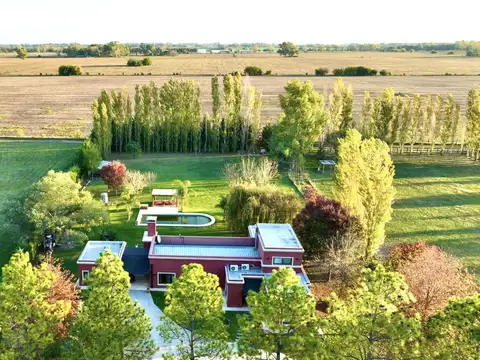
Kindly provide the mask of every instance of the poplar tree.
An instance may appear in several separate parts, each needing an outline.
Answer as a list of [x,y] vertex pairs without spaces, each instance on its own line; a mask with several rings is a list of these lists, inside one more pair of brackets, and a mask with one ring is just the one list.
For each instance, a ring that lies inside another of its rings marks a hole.
[[422,107],[422,103],[421,98],[419,94],[415,94],[413,101],[413,110],[411,116],[411,123],[408,130],[408,139],[410,143],[410,153],[414,152],[413,151],[413,147],[417,139],[418,132],[421,125]]
[[403,111],[399,115],[401,124],[400,125],[398,140],[400,145],[400,153],[403,153],[405,144],[410,134],[410,130],[413,125],[412,122],[413,121],[411,109],[412,105],[412,101],[410,97],[407,97],[404,102]]
[[478,160],[479,156],[480,148],[480,88],[469,90],[467,101],[466,120],[467,118],[467,143],[472,156],[474,160]]
[[391,125],[395,117],[395,105],[394,98],[395,100],[394,91],[392,88],[386,88],[378,99],[375,117],[375,124],[376,132],[375,136],[381,140],[387,142],[390,134]]
[[110,250],[106,250],[96,262],[96,265],[91,272],[87,282],[88,288],[85,292],[83,304],[71,330],[71,345],[68,349],[67,358],[82,360],[91,360],[102,359],[111,360],[118,359],[141,360],[151,357],[156,350],[151,334],[152,326],[149,318],[138,302],[132,302],[129,293],[130,281],[128,273],[123,269],[123,263],[117,255],[112,254]]
[[286,357],[294,359],[306,359],[313,358],[312,353],[320,354],[322,346],[318,338],[319,326],[315,306],[316,302],[314,298],[306,289],[292,268],[282,268],[273,271],[271,277],[264,278],[259,292],[249,291],[247,298],[247,304],[251,309],[250,314],[239,318],[241,334],[238,344],[240,353],[248,355],[248,358],[264,359],[263,352],[278,360]]
[[434,99],[432,106],[432,112],[430,115],[430,132],[431,130],[430,137],[430,153],[433,153],[436,144],[441,132],[441,130],[444,124],[444,107],[443,98],[437,94]]
[[342,103],[343,103],[341,117],[340,129],[345,130],[353,127],[353,91],[351,85],[345,87],[343,85],[342,98],[343,96]]
[[338,160],[335,175],[336,190],[335,195],[342,205],[350,208],[352,215],[357,217],[362,227],[364,259],[371,259],[385,239],[385,225],[391,218],[393,197],[395,192],[393,186],[394,166],[389,154],[388,145],[379,139],[370,139],[362,140],[361,134],[353,129],[348,131],[345,138],[339,140],[338,153]]
[[399,136],[399,132],[401,124],[402,119],[403,101],[400,97],[395,97],[394,100],[394,113],[391,125],[391,127],[389,139],[389,143],[391,151],[393,150],[393,146],[397,141]]
[[372,123],[372,102],[370,94],[368,91],[365,91],[364,96],[361,113],[361,124],[360,131],[363,137],[368,138],[373,136],[374,127]]
[[220,104],[219,85],[218,78],[219,77],[215,76],[211,78],[211,90],[212,104],[212,108],[213,118],[218,120],[221,103]]
[[325,117],[326,115],[328,130],[330,133],[335,132],[339,130],[342,122],[343,104],[343,95],[344,85],[343,81],[340,77],[335,83],[332,91],[329,95],[328,104]]
[[453,115],[453,122],[450,137],[451,147],[451,151],[453,151],[457,138],[458,126],[459,126],[461,114],[460,113],[460,106],[457,102],[457,104],[455,104],[455,109]]
[[67,318],[72,306],[72,301],[51,298],[51,292],[56,280],[56,274],[48,268],[46,263],[39,268],[32,267],[28,253],[20,251],[12,255],[8,264],[2,268],[2,279],[0,285],[0,359],[4,360],[17,359],[39,359],[43,352],[57,340],[57,327]]
[[201,264],[182,265],[182,275],[172,283],[168,285],[165,299],[166,305],[158,330],[161,336],[165,341],[170,342],[175,339],[181,343],[176,346],[177,354],[176,359],[194,360],[200,358],[224,358],[229,359],[230,354],[227,343],[228,335],[224,321],[224,312],[222,308],[224,302],[218,276],[205,272]]
[[454,126],[455,111],[456,105],[455,107],[455,102],[452,94],[448,94],[444,110],[444,120],[442,125],[440,129],[441,151],[443,153],[449,140],[452,136],[452,130]]
[[423,153],[424,148],[427,143],[430,136],[431,129],[429,128],[431,114],[433,113],[432,108],[432,99],[431,95],[428,95],[425,99],[422,110],[422,119],[420,136],[421,148],[421,153]]

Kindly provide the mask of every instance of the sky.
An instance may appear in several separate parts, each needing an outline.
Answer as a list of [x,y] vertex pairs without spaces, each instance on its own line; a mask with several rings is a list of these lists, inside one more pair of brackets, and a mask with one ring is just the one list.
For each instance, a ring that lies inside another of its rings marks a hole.
[[85,44],[114,41],[127,42],[213,43],[241,43],[256,42],[277,43],[285,41],[292,41],[299,44],[320,43],[342,44],[347,43],[417,42],[453,42],[459,40],[480,40],[480,0],[403,0],[399,1],[379,0],[338,0],[334,1],[316,0],[168,0],[84,0],[75,2],[68,0],[1,0],[0,13],[0,44],[78,43]]

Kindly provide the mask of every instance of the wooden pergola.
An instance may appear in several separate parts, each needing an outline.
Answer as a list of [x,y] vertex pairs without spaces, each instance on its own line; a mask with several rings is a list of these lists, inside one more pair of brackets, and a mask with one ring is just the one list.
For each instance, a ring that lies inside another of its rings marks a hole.
[[169,207],[178,207],[178,196],[177,198],[178,193],[177,190],[173,189],[153,189],[152,192],[152,206]]

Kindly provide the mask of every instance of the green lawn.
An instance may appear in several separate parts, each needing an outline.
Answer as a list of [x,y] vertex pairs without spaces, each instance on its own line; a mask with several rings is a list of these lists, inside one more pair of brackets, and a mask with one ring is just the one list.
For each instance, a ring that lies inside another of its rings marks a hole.
[[[50,169],[59,170],[67,170],[72,164],[75,153],[79,146],[79,143],[40,141],[16,141],[0,140],[0,224],[4,222],[3,215],[3,211],[6,200],[13,199],[24,191],[33,183],[45,175]],[[8,261],[11,254],[14,249],[15,234],[10,234],[0,225],[0,269]]]
[[[246,314],[246,312],[230,311],[225,311],[225,321],[229,335],[231,341],[235,340],[239,330],[238,316]],[[165,307],[165,292],[153,291],[155,292],[151,292],[152,297],[156,306],[160,308],[163,312]]]
[[[233,234],[227,228],[223,218],[223,211],[216,206],[221,196],[228,194],[228,184],[223,174],[224,163],[239,161],[240,156],[234,155],[153,154],[143,155],[135,159],[121,154],[113,154],[111,158],[120,160],[126,164],[127,168],[142,171],[149,171],[157,173],[157,179],[153,186],[155,188],[171,188],[173,180],[177,179],[184,180],[190,180],[192,193],[183,211],[206,213],[215,217],[216,223],[210,227],[198,228],[164,227],[159,229],[159,233],[165,235],[200,235],[227,236]],[[127,221],[126,211],[120,199],[112,192],[109,197],[110,224],[106,226],[105,230],[115,234],[117,240],[126,241],[130,247],[137,244],[141,245],[141,239],[146,227],[135,226],[138,209],[134,213],[131,220]],[[76,260],[81,252],[81,248],[65,252],[57,251],[57,255],[64,259],[65,267],[76,273]],[[108,190],[101,180],[95,180],[88,188],[98,199],[101,192]],[[285,172],[281,172],[281,177],[275,182],[286,191],[295,191]],[[146,189],[141,198],[141,203],[151,203],[150,189]],[[90,239],[99,239],[101,233],[100,228],[90,234]],[[246,235],[247,228],[244,233],[233,235]]]
[[[480,268],[480,164],[471,161],[463,157],[441,156],[394,156],[395,169],[395,176],[394,185],[396,189],[396,193],[391,223],[387,224],[387,243],[423,241],[438,245],[457,256],[461,257],[466,264],[476,268]],[[318,172],[315,166],[315,162],[311,159],[308,169],[312,179],[319,189],[328,196],[332,196],[333,181],[331,171]]]

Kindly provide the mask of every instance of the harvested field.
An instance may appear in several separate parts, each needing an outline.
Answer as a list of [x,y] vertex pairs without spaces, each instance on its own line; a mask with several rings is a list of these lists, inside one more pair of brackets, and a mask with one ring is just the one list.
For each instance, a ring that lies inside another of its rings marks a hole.
[[[169,79],[168,76],[111,76],[107,77],[0,77],[0,136],[73,137],[89,134],[91,126],[91,103],[100,93],[101,89],[120,89],[126,87],[131,94],[136,84],[145,84],[153,80],[160,84]],[[361,108],[363,92],[367,90],[374,96],[379,94],[385,87],[393,87],[395,91],[407,94],[444,94],[451,93],[464,107],[468,90],[480,84],[480,77],[469,76],[463,77],[390,77],[344,77],[345,83],[354,86],[354,112],[358,114]],[[251,77],[244,80],[263,91],[264,97],[263,122],[273,120],[279,114],[278,95],[283,92],[283,86],[294,77]],[[198,82],[202,91],[202,100],[205,110],[210,111],[211,104],[210,93],[210,77],[188,77]],[[302,77],[301,80],[311,80],[317,90],[324,92],[331,88],[334,83],[334,77]]]
[[273,74],[284,75],[313,75],[316,68],[323,67],[327,68],[331,71],[336,68],[362,65],[380,70],[385,69],[396,75],[443,75],[447,73],[459,75],[480,75],[480,58],[465,57],[464,52],[457,51],[455,55],[448,55],[444,53],[433,54],[425,52],[411,53],[350,52],[328,53],[302,53],[296,58],[284,58],[277,54],[200,54],[192,54],[175,56],[151,57],[154,65],[145,67],[126,67],[128,58],[85,58],[33,57],[23,60],[16,58],[12,55],[0,57],[0,75],[24,75],[57,74],[59,65],[74,64],[82,66],[84,72],[93,75],[132,75],[136,73],[142,73],[156,75],[171,75],[176,72],[185,75],[200,75],[223,74],[239,70],[243,71],[246,66],[258,66],[265,71],[271,70]]

